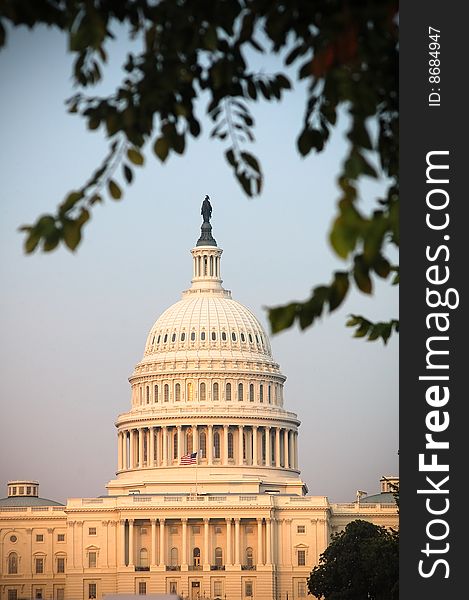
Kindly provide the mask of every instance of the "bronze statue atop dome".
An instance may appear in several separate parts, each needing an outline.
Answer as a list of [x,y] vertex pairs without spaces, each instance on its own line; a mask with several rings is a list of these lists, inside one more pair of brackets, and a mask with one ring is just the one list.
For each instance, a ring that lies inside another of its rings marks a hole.
[[205,223],[209,223],[210,221],[211,216],[212,212],[212,207],[209,200],[209,196],[207,195],[206,195],[201,208],[201,214],[203,217],[203,222]]

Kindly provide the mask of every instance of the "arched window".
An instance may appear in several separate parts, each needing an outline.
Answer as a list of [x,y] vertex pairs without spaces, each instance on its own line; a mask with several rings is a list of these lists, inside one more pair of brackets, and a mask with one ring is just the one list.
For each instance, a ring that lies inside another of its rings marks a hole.
[[178,457],[178,434],[177,430],[175,430],[173,436],[173,459],[177,459]]
[[166,384],[164,386],[164,402],[169,402],[169,386],[170,385]]
[[186,434],[186,443],[187,453],[192,453],[193,451],[193,435],[192,430],[189,429]]
[[189,401],[193,401],[193,385],[190,381],[187,385],[187,400]]
[[243,401],[243,385],[244,384],[240,383],[238,385],[238,401]]
[[200,401],[205,401],[206,399],[206,385],[203,381],[200,385]]
[[18,572],[18,555],[14,552],[12,552],[8,557],[8,574],[17,574]]
[[271,386],[269,383],[268,388],[268,403],[271,404],[271,399],[272,401],[271,394]]
[[165,334],[163,340],[164,343],[166,343],[168,338],[168,334]]
[[182,342],[186,341],[185,340],[186,335],[185,332],[182,332],[180,336],[181,343]]
[[158,389],[158,385],[155,385],[154,388],[154,402],[158,403],[158,395],[159,391]]
[[221,547],[216,547],[215,550],[215,564],[218,568],[219,567],[223,566],[223,552]]
[[199,435],[199,454],[200,458],[206,458],[206,434],[203,430]]
[[216,341],[216,332],[214,331],[212,331],[211,336],[212,341]]
[[220,433],[217,431],[215,431],[213,436],[214,452],[214,458],[219,459],[220,457]]
[[246,564],[248,567],[252,567],[254,563],[253,560],[253,551],[252,547],[247,547],[246,550]]
[[232,332],[231,337],[232,337],[232,341],[236,341],[237,337],[235,332]]
[[196,339],[196,334],[193,330],[193,332],[191,332],[191,336],[190,337],[191,341],[195,341]]
[[175,401],[180,401],[181,397],[181,387],[179,383],[176,383],[175,386]]
[[233,434],[230,430],[228,433],[228,457],[229,459],[233,459],[234,458],[233,439]]
[[249,400],[250,402],[254,402],[254,384],[251,383],[249,386]]
[[205,331],[202,331],[200,335],[201,341],[205,341],[206,337],[206,335]]
[[227,383],[226,385],[226,389],[225,396],[226,401],[231,401],[231,383]]
[[193,552],[193,565],[197,567],[200,566],[200,548],[196,547],[194,547]]
[[259,393],[259,400],[262,404],[263,402],[263,384],[260,384]]
[[222,341],[226,341],[227,340],[227,336],[225,331],[223,331],[221,335],[222,339]]
[[173,566],[178,566],[178,550],[176,547],[172,547],[170,551],[170,565]]
[[212,398],[213,401],[218,401],[219,399],[219,385],[216,381],[213,385]]
[[148,386],[146,386],[146,403],[149,404],[150,402],[150,387]]
[[272,464],[274,464],[276,460],[275,453],[275,430],[271,430],[270,435],[271,459],[270,457],[271,463]]
[[240,338],[241,336],[241,341],[244,343],[246,341],[245,336],[246,335],[242,332],[241,331]]
[[174,343],[176,340],[176,333],[173,333],[171,339],[172,342]]
[[147,567],[149,566],[148,555],[148,551],[145,547],[140,549],[139,557],[140,567]]

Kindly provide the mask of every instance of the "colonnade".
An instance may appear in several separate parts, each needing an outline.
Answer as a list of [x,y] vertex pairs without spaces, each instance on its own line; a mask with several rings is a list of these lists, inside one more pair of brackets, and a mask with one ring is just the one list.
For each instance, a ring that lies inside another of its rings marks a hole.
[[183,454],[197,452],[197,464],[212,465],[238,465],[261,466],[294,469],[298,469],[297,450],[297,431],[284,427],[261,425],[230,425],[226,424],[216,425],[167,425],[136,427],[121,429],[118,433],[118,471],[140,468],[178,465]]
[[[224,570],[226,566],[237,566],[243,569],[254,569],[258,566],[273,564],[273,538],[276,521],[269,517],[253,519],[229,518],[212,520],[205,517],[198,519],[183,518],[179,519],[152,518],[147,521],[151,528],[149,548],[143,546],[141,540],[137,545],[136,523],[135,519],[124,519],[119,522],[120,550],[119,566],[130,566],[141,567],[139,553],[142,547],[149,552],[149,561],[145,567],[164,566],[169,570],[189,570],[194,567],[206,570]],[[213,527],[222,527],[224,532],[223,540],[218,540],[216,549]],[[196,537],[188,532],[189,527],[199,527],[203,525],[203,532]],[[249,526],[253,529],[249,544],[241,528]],[[194,547],[199,551],[200,562],[194,558]],[[170,530],[175,527],[179,528],[176,536],[172,535]],[[138,526],[146,525],[145,521],[138,519]]]

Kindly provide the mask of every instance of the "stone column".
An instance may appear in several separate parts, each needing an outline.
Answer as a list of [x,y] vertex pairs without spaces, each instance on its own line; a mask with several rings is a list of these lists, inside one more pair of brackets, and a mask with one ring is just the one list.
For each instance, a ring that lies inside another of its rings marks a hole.
[[239,465],[243,465],[243,432],[244,428],[243,425],[239,425],[238,428],[238,459],[237,464]]
[[134,566],[134,519],[128,519],[129,527],[129,549],[128,553],[129,559],[128,565],[130,566]]
[[223,424],[223,464],[227,465],[228,463],[228,431],[229,427],[226,423],[224,426]]
[[226,523],[226,564],[228,565],[232,565],[232,541],[231,537],[232,529],[232,522],[231,518],[227,518],[225,519]]
[[134,453],[135,448],[134,447],[134,431],[132,428],[129,433],[129,469],[133,469],[135,464]]
[[203,563],[205,567],[205,564],[208,568],[210,566],[211,562],[209,554],[209,518],[204,518],[204,546]]
[[266,522],[266,565],[270,565],[272,561],[271,546],[271,519],[267,517]]
[[104,552],[102,557],[100,561],[106,568],[109,567],[109,556],[108,558],[109,550],[109,520],[105,520],[101,522],[104,527],[105,533],[104,532],[105,542],[103,548]]
[[168,464],[168,453],[167,432],[167,428],[166,426],[162,426],[161,431],[162,452],[163,458],[163,466],[167,466]]
[[276,426],[275,431],[275,466],[280,467],[281,462],[280,449],[280,428]]
[[137,429],[138,449],[138,455],[137,459],[136,464],[140,469],[143,465],[143,436],[144,432],[143,428],[139,428]]
[[151,522],[151,554],[150,565],[153,566],[157,565],[157,554],[156,531],[156,519],[152,517]]
[[125,471],[126,470],[128,469],[128,465],[127,444],[127,440],[128,434],[127,430],[126,430],[122,432],[122,467]]
[[252,428],[253,451],[253,463],[252,461],[253,466],[257,466],[258,464],[258,426],[254,425]]
[[285,428],[284,433],[284,464],[285,468],[290,468],[290,466],[289,461],[290,463],[289,454],[289,430]]
[[[71,541],[69,545],[70,548],[71,546],[71,557],[70,555],[71,563],[71,567],[75,569],[75,536],[74,531],[75,527],[75,523],[74,521],[70,521],[68,522],[69,530],[69,534]],[[29,536],[28,537],[28,541],[31,542],[31,536]],[[32,534],[32,529],[27,531],[31,533],[32,536]],[[31,543],[27,544],[30,546],[29,551],[31,548]],[[31,552],[28,553],[31,554]]]
[[197,452],[197,461],[199,462],[200,457],[198,454],[199,446],[198,429],[198,425],[193,425],[192,428],[193,452]]
[[147,466],[153,467],[152,466],[154,465],[155,443],[155,430],[152,426],[149,429],[149,446],[147,450],[148,454],[147,459]]
[[182,526],[182,555],[181,566],[183,570],[187,567],[187,518],[181,518]]
[[123,519],[119,521],[120,533],[120,543],[121,545],[120,560],[119,562],[121,566],[125,566],[126,564],[126,550],[125,529],[125,525],[126,521],[127,520]]
[[165,519],[160,518],[159,521],[159,532],[160,542],[159,547],[160,545],[159,552],[159,565],[164,567],[166,558],[165,553]]
[[292,558],[291,535],[291,524],[292,520],[286,517],[283,521],[283,539],[285,543],[284,546],[284,559],[283,563],[290,567],[292,566]]
[[212,465],[213,463],[213,425],[209,423],[208,428],[207,443],[207,459],[208,465]]
[[240,518],[235,518],[235,565],[239,565],[240,563]]
[[257,522],[257,565],[262,565],[264,564],[263,559],[263,544],[262,525],[263,519],[258,517]]
[[122,434],[119,430],[118,435],[118,452],[117,469],[119,472],[122,468]]
[[271,464],[271,444],[270,427],[266,425],[265,430],[265,462],[266,466],[270,466]]
[[298,434],[296,431],[294,434],[294,465],[295,469],[298,469]]

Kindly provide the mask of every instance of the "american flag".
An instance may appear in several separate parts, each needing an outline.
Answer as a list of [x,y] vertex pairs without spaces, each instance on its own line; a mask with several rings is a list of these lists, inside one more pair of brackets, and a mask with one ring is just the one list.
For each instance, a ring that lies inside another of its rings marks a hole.
[[186,465],[195,464],[197,461],[197,452],[193,452],[185,455],[181,457],[180,462],[181,465]]

